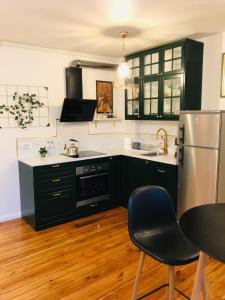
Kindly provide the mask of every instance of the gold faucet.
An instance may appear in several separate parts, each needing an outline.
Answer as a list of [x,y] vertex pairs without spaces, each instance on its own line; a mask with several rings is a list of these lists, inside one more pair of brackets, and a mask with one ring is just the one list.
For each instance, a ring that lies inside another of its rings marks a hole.
[[164,143],[162,147],[161,146],[162,151],[163,149],[164,155],[167,154],[168,154],[168,135],[165,129],[163,128],[159,128],[157,131],[157,141],[159,137],[159,133],[162,131],[163,132],[163,136],[162,136]]

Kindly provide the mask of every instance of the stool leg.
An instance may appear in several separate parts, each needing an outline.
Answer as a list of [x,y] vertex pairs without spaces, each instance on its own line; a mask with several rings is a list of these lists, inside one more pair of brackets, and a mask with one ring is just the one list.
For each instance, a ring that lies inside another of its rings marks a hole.
[[144,262],[145,254],[144,252],[141,252],[141,254],[138,267],[137,273],[134,286],[132,295],[131,300],[136,300],[137,298],[138,288],[141,277],[141,275],[143,267]]
[[167,300],[174,300],[175,283],[175,270],[174,266],[168,266],[168,285],[169,283],[167,294]]
[[191,300],[198,300],[201,289],[203,290],[203,294],[204,298],[202,299],[206,300],[208,299],[206,281],[204,271],[205,266],[207,262],[207,255],[201,251],[198,263],[196,275],[195,279],[194,288],[192,294]]
[[[207,280],[205,274],[205,272],[203,272],[202,284],[202,288],[203,298],[204,300],[208,300],[208,289]],[[205,265],[206,265],[208,257],[206,257],[205,260]]]

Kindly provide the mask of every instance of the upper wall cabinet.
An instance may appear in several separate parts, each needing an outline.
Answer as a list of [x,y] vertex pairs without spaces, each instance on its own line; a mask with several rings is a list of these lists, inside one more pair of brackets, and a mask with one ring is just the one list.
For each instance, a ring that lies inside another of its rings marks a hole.
[[133,74],[135,85],[130,89],[126,90],[125,97],[125,118],[128,120],[142,119],[143,120],[178,120],[180,110],[201,110],[202,67],[203,59],[203,43],[188,39],[177,41],[177,42],[130,55],[126,57]]

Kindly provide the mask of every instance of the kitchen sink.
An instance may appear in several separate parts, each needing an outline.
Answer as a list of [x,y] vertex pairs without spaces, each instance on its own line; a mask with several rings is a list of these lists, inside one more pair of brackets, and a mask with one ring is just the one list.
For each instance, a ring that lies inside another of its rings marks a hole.
[[145,156],[160,156],[165,154],[163,153],[153,152],[150,152],[146,153],[142,153],[138,155]]

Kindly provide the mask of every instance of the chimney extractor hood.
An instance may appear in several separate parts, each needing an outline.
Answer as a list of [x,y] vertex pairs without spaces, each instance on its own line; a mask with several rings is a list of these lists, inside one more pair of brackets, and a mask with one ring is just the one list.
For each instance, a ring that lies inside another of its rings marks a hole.
[[81,122],[92,121],[95,111],[97,104],[97,100],[89,100],[69,99],[65,98],[64,101],[60,119],[60,122]]
[[95,111],[97,104],[97,100],[81,99],[83,98],[82,87],[82,69],[77,67],[76,68],[70,67],[66,69],[66,97],[64,100],[60,120],[60,122],[81,122],[92,121]]

